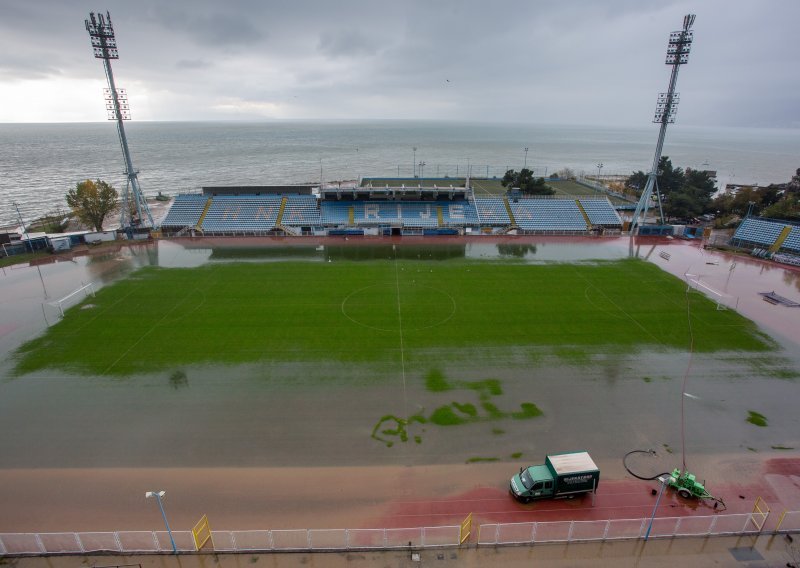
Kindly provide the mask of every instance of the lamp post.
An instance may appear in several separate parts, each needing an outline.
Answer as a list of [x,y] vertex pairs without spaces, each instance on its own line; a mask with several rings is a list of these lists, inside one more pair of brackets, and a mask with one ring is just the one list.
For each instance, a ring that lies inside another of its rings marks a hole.
[[155,497],[157,502],[170,538],[171,543],[173,551],[173,553],[177,555],[177,548],[163,507],[162,500],[161,500],[165,494],[165,491],[147,491],[145,494],[146,498]]
[[660,129],[652,166],[647,178],[647,182],[634,212],[630,226],[630,233],[631,237],[638,233],[639,226],[644,223],[650,203],[650,196],[654,190],[660,195],[657,184],[657,172],[662,153],[666,131],[668,124],[674,123],[680,94],[675,91],[679,69],[683,65],[688,63],[689,55],[693,39],[693,33],[691,28],[695,20],[695,15],[689,14],[684,17],[682,30],[670,33],[665,62],[672,67],[668,89],[667,93],[660,93],[658,97],[653,122],[660,125]]
[[598,170],[598,176],[597,180],[598,184],[601,184],[601,178],[600,180],[601,175],[601,171],[604,166],[605,165],[601,162],[597,164]]
[[657,510],[664,491],[667,483],[672,477],[667,475],[661,475],[658,479],[661,483],[661,487],[653,510],[647,530],[644,539],[645,543],[648,540],[652,527]]
[[413,171],[413,177],[417,178],[416,171],[416,155],[417,147],[412,147],[413,153],[412,165]]
[[[138,171],[134,168],[124,127],[123,121],[131,119],[126,90],[116,87],[111,65],[111,61],[119,58],[115,35],[109,11],[106,15],[91,13],[85,23],[86,30],[88,31],[95,58],[102,59],[108,84],[105,90],[106,108],[108,112],[108,119],[116,121],[119,139],[125,164],[125,174],[127,178],[127,185],[122,194],[120,213],[120,224],[130,235],[135,227],[155,227],[151,213],[138,181]],[[136,219],[132,218],[135,211]]]
[[420,161],[419,164],[419,177],[421,178],[423,177],[424,167],[427,164],[423,161]]
[[524,149],[525,156],[524,161],[524,168],[527,168],[527,157],[529,149],[530,148],[526,147]]

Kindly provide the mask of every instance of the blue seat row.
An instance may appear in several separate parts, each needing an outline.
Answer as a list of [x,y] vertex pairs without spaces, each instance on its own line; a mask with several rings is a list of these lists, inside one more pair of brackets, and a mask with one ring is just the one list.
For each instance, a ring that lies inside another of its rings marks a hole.
[[[505,200],[501,197],[481,197],[473,200],[439,201],[338,201],[320,200],[314,196],[285,196],[286,202],[281,219],[281,225],[297,227],[348,226],[352,223],[356,226],[372,226],[391,225],[424,229],[444,227],[451,228],[474,226],[507,226],[511,224]],[[202,224],[202,230],[209,232],[262,232],[275,230],[283,196],[278,195],[260,195],[226,196],[214,196]],[[519,227],[530,231],[586,231],[586,221],[574,199],[526,199],[508,203]],[[183,227],[197,224],[207,203],[207,197],[200,195],[183,195],[176,198],[162,225],[166,227]],[[593,225],[620,226],[622,222],[608,199],[580,199],[581,205]]]
[[179,227],[192,226],[196,225],[208,200],[205,196],[194,194],[176,196],[166,216],[160,225],[163,227]]
[[407,227],[433,228],[439,226],[439,212],[441,208],[442,222],[443,226],[460,226],[478,224],[478,216],[472,203],[465,201],[376,201],[372,202],[354,201],[341,202],[333,201],[322,201],[320,207],[321,223],[325,225],[345,225],[350,223],[350,211],[353,210],[353,221],[355,225],[373,226],[378,225],[401,225]]
[[510,221],[504,200],[498,197],[483,197],[474,199],[476,211],[480,224],[499,226],[505,226],[510,225]]
[[207,232],[260,232],[274,229],[280,207],[281,196],[214,196],[211,205],[203,220],[202,229]]
[[541,231],[587,231],[587,225],[582,213],[574,200],[566,199],[537,199],[522,199],[516,202],[510,202],[511,209],[519,228],[524,230]]
[[582,197],[579,201],[587,215],[592,225],[614,226],[619,227],[622,223],[618,213],[607,198],[597,198],[591,199]]
[[319,206],[319,200],[313,196],[288,196],[281,222],[283,225],[294,226],[319,226],[321,223],[321,214]]
[[[733,237],[733,241],[741,244],[745,243],[749,243],[768,247],[774,244],[780,235],[784,228],[788,223],[782,221],[747,217],[742,222],[737,229]],[[791,231],[781,246],[781,250],[800,251],[800,226],[793,225]]]

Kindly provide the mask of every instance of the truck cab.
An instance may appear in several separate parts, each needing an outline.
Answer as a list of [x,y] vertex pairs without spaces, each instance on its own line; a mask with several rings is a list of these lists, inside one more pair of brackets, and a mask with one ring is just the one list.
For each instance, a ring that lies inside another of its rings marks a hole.
[[547,498],[553,496],[554,486],[554,480],[552,475],[547,467],[543,465],[534,465],[536,466],[521,467],[519,473],[513,476],[511,483],[511,490],[515,497],[524,502],[528,502],[535,499]]
[[544,465],[533,465],[520,468],[519,472],[510,479],[509,492],[518,500],[526,503],[536,499],[555,498],[564,497],[569,498],[585,493],[595,491],[599,481],[599,470],[587,452],[571,452],[570,453],[547,455]]

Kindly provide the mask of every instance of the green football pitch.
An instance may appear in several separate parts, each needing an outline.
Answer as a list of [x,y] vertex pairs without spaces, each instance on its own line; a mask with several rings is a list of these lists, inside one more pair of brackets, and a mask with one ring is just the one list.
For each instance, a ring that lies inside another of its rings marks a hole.
[[50,368],[78,374],[122,376],[170,370],[180,365],[253,363],[264,361],[319,363],[334,361],[412,366],[417,362],[490,355],[484,365],[511,353],[547,351],[577,358],[586,353],[646,350],[688,350],[692,339],[695,352],[772,350],[774,345],[753,323],[730,310],[717,310],[716,304],[696,292],[686,292],[684,283],[653,265],[637,260],[534,264],[517,261],[450,259],[440,261],[391,257],[376,259],[334,261],[216,262],[196,268],[144,268],[67,311],[65,317],[39,337],[23,345],[15,354],[17,375]]

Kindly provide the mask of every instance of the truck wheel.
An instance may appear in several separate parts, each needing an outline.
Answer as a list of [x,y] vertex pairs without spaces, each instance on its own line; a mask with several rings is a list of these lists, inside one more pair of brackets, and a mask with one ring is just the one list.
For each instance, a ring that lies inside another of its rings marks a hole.
[[691,494],[688,490],[684,489],[682,489],[678,491],[678,495],[683,498],[685,499],[689,499],[691,498]]

